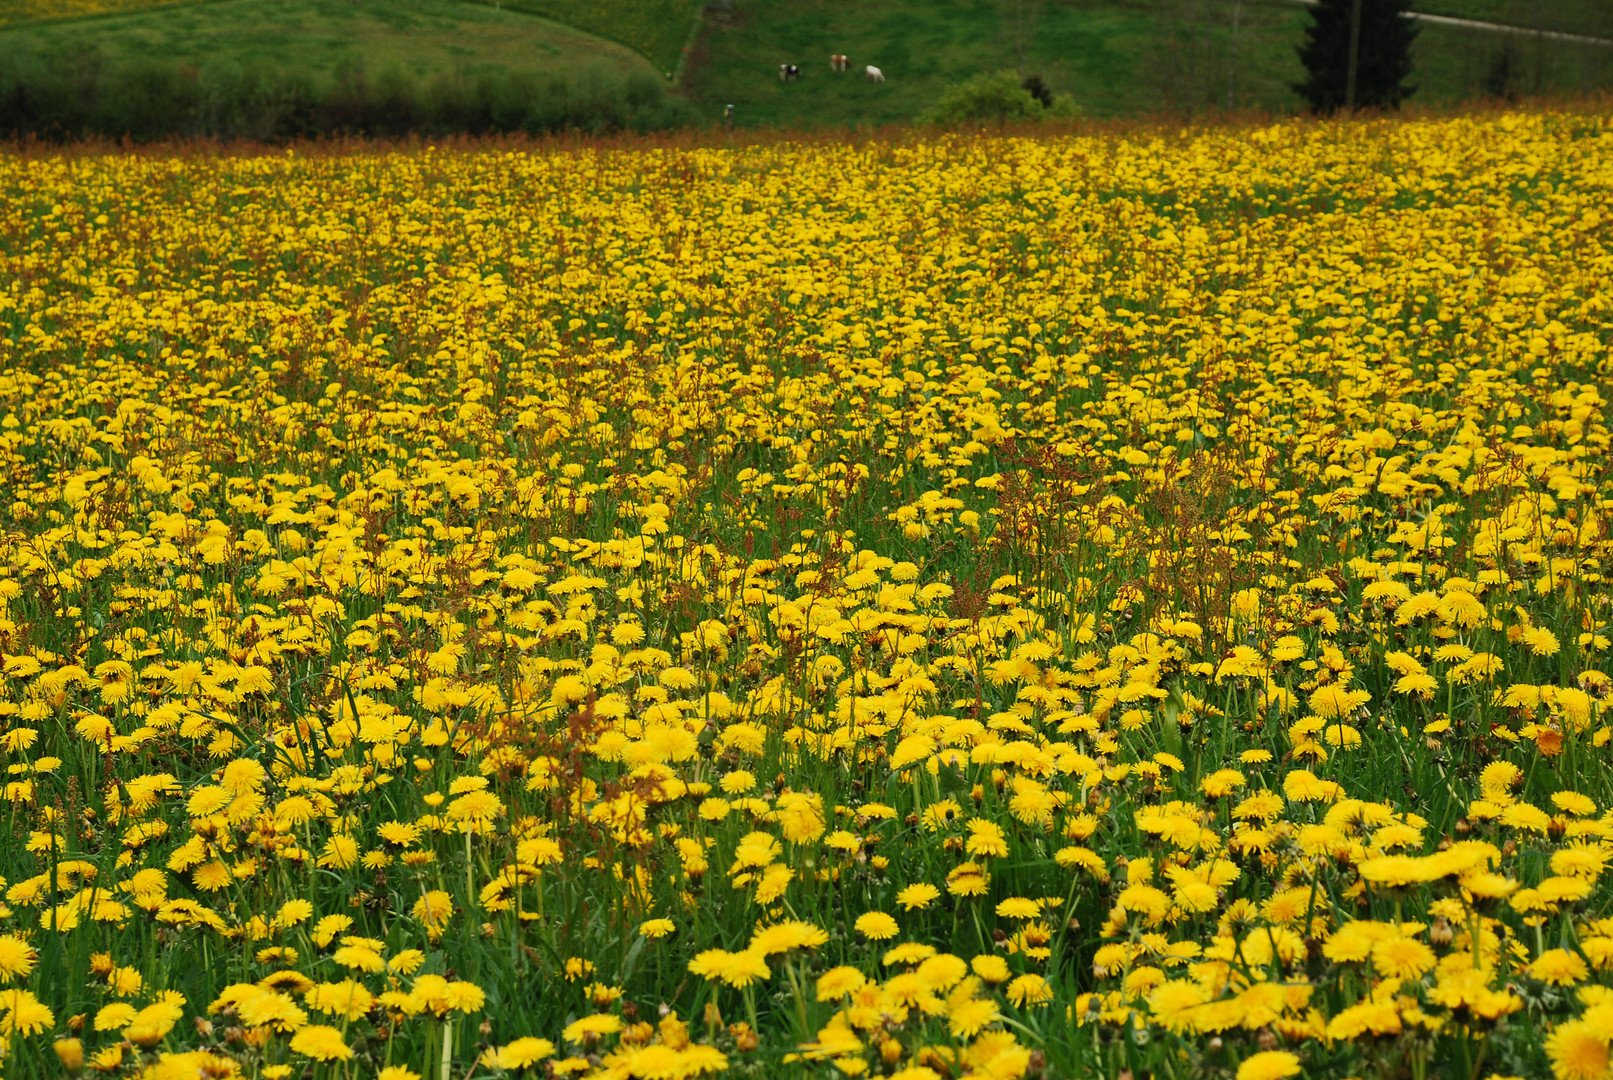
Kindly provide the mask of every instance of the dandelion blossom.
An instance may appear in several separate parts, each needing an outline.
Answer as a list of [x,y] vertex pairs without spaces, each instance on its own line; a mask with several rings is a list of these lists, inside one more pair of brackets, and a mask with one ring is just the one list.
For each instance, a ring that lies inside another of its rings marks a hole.
[[1397,937],[1379,941],[1372,947],[1371,958],[1374,969],[1383,977],[1406,980],[1419,978],[1434,966],[1436,958],[1432,950],[1421,942],[1411,938]]
[[867,978],[855,967],[843,965],[830,969],[818,978],[816,984],[817,1000],[821,1002],[841,999],[867,984]]
[[1301,1070],[1300,1060],[1295,1054],[1286,1051],[1274,1050],[1259,1052],[1246,1059],[1240,1064],[1236,1074],[1236,1080],[1279,1080],[1299,1074]]
[[733,987],[742,988],[759,979],[767,979],[771,973],[762,954],[748,951],[733,953],[718,949],[704,951],[689,962],[688,970],[709,980],[720,980]]
[[920,882],[910,885],[899,891],[896,895],[896,901],[907,910],[924,909],[940,896],[940,890],[932,884]]
[[24,989],[0,990],[0,1035],[32,1035],[44,1030],[54,1024],[54,1014],[50,1008],[37,1000],[33,994]]
[[971,998],[953,1004],[948,1011],[948,1024],[951,1034],[956,1038],[972,1038],[988,1025],[1000,1018],[1000,1014],[994,1002],[987,998]]
[[562,1032],[562,1037],[567,1043],[593,1043],[606,1036],[621,1030],[623,1022],[616,1014],[602,1013],[584,1017],[568,1025]]
[[932,946],[923,943],[907,942],[892,947],[883,954],[881,960],[882,966],[915,965],[937,954],[937,950]]
[[998,903],[996,907],[996,914],[1000,917],[1020,920],[1037,918],[1041,913],[1043,903],[1039,900],[1020,897],[1010,897]]
[[0,935],[0,983],[6,983],[16,978],[25,977],[31,973],[37,960],[37,952],[21,936],[9,935]]
[[764,956],[787,952],[797,949],[815,948],[828,940],[827,932],[813,924],[797,920],[790,920],[760,929],[753,934],[749,950]]
[[1045,978],[1036,974],[1025,974],[1014,979],[1005,989],[1005,994],[1016,1007],[1022,1008],[1043,1005],[1053,1000],[1053,989]]
[[544,1059],[554,1056],[556,1048],[553,1043],[546,1039],[534,1037],[522,1037],[496,1049],[488,1051],[486,1055],[487,1063],[496,1068],[505,1069],[524,1069]]
[[1544,982],[1560,986],[1571,986],[1584,981],[1589,974],[1586,962],[1576,953],[1564,948],[1546,950],[1528,966],[1528,971],[1531,976]]
[[856,931],[871,940],[880,941],[894,937],[898,932],[899,928],[895,919],[887,913],[876,911],[870,911],[862,914],[855,920],[854,927]]
[[347,1060],[353,1056],[353,1050],[346,1044],[340,1030],[326,1025],[308,1025],[303,1027],[292,1036],[290,1048],[293,1052],[318,1061]]
[[1001,956],[990,954],[982,954],[974,957],[970,962],[971,970],[985,982],[994,984],[1007,981],[1011,973],[1006,960]]
[[1523,641],[1534,655],[1542,657],[1548,657],[1556,655],[1561,649],[1559,640],[1553,632],[1545,628],[1533,628],[1524,632]]
[[1547,1037],[1545,1047],[1557,1080],[1602,1080],[1609,1070],[1608,1035],[1584,1020],[1573,1020],[1562,1024]]
[[755,981],[769,979],[771,972],[762,953],[751,950],[746,950],[732,954],[728,963],[721,975],[722,980],[729,986],[742,989]]

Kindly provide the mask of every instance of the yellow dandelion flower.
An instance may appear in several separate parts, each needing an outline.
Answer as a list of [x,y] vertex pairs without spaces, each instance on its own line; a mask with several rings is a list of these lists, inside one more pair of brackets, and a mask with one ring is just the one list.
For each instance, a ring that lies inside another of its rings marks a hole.
[[940,896],[940,890],[932,884],[922,882],[906,886],[896,894],[896,902],[909,911],[928,907],[932,902]]
[[843,965],[830,969],[819,976],[816,985],[817,1001],[825,1001],[840,1000],[866,984],[868,979],[857,969],[850,966]]
[[0,935],[0,984],[25,977],[31,973],[37,961],[37,952],[24,938],[13,934]]
[[1564,948],[1545,951],[1529,965],[1528,971],[1531,976],[1544,982],[1561,986],[1571,986],[1582,982],[1589,976],[1589,969],[1586,962],[1579,954]]
[[877,911],[869,911],[858,916],[854,923],[854,930],[873,941],[887,940],[895,936],[899,931],[898,923],[890,914]]
[[999,917],[1014,919],[1032,919],[1038,917],[1042,910],[1042,901],[1020,897],[1010,897],[998,903],[996,907],[996,913]]
[[828,940],[827,932],[812,924],[797,920],[789,920],[760,929],[753,933],[749,950],[767,956],[799,949],[815,948]]
[[488,1050],[484,1056],[487,1064],[495,1068],[515,1070],[526,1068],[555,1055],[556,1049],[553,1043],[546,1039],[534,1037],[522,1037],[495,1049]]
[[1240,1063],[1234,1080],[1280,1080],[1297,1075],[1301,1072],[1301,1062],[1297,1055],[1287,1051],[1274,1050],[1257,1052]]
[[994,1002],[986,998],[970,998],[964,1001],[953,1004],[949,1007],[947,1017],[949,1030],[954,1038],[965,1039],[972,1039],[986,1027],[999,1019],[1001,1015]]
[[1571,1020],[1560,1025],[1546,1037],[1545,1047],[1556,1080],[1603,1080],[1609,1073],[1609,1033],[1581,1020]]
[[882,955],[881,962],[884,967],[915,965],[937,954],[937,950],[932,946],[921,943],[907,942],[892,947]]
[[1025,1008],[1043,1005],[1053,1001],[1054,995],[1052,987],[1045,978],[1036,974],[1025,974],[1016,978],[1009,983],[1004,992],[1008,998],[1016,1007]]
[[568,1043],[594,1043],[607,1036],[622,1030],[623,1024],[622,1019],[614,1014],[602,1013],[581,1018],[566,1026],[562,1032],[562,1038]]
[[346,1043],[341,1032],[336,1028],[325,1025],[307,1025],[295,1032],[290,1041],[291,1052],[319,1061],[347,1060],[353,1057],[353,1050]]
[[1007,981],[1011,973],[1006,960],[1003,957],[991,954],[980,954],[970,960],[970,969],[985,982],[994,984]]
[[1419,978],[1434,967],[1437,958],[1429,947],[1416,939],[1399,936],[1378,941],[1371,949],[1372,964],[1377,973],[1387,978],[1410,980]]

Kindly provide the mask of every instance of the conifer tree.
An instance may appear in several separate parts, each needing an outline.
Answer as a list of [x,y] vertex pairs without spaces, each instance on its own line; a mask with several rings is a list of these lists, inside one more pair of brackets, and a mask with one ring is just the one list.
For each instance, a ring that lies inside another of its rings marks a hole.
[[[1314,112],[1327,113],[1344,107],[1367,108],[1395,108],[1415,90],[1405,82],[1411,71],[1410,46],[1417,32],[1414,21],[1406,17],[1410,0],[1321,0],[1310,9],[1305,42],[1298,50],[1308,78],[1293,88],[1304,97]],[[1359,9],[1353,94],[1350,101],[1350,62],[1352,31],[1358,5]]]

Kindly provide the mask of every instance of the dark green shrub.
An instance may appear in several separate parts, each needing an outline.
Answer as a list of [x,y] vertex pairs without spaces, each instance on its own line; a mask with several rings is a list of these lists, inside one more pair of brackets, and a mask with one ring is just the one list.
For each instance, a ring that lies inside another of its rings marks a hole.
[[1043,112],[1043,105],[1022,86],[1019,78],[1010,71],[991,74],[984,74],[948,88],[924,118],[927,122],[948,125],[987,122],[1003,123],[1039,119]]

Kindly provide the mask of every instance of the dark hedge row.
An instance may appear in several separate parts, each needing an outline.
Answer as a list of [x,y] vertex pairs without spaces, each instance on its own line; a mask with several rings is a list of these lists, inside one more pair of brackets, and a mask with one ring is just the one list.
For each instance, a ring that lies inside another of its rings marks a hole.
[[592,69],[570,78],[527,73],[442,74],[421,78],[393,66],[373,73],[352,65],[323,80],[278,68],[244,66],[227,60],[202,66],[149,60],[115,63],[93,53],[68,57],[0,56],[0,136],[64,139],[96,137],[142,141],[174,137],[210,137],[274,141],[345,134],[380,136],[579,131],[660,130],[688,121],[688,106],[668,95],[664,84],[650,72],[623,75],[604,69]]

